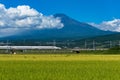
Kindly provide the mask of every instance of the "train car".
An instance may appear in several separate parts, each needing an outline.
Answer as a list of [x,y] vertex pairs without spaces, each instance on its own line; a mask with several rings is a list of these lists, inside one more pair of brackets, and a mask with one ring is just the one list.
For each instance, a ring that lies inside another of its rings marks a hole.
[[0,46],[0,50],[9,50],[9,52],[15,54],[16,49],[17,50],[22,50],[20,51],[25,50],[60,50],[61,48],[60,47],[52,46]]

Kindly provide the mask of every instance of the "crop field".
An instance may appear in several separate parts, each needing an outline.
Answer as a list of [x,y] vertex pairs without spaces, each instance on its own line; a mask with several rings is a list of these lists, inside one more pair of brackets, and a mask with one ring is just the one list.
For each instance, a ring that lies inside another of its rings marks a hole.
[[10,54],[0,54],[0,80],[120,80],[120,55],[93,55],[73,54],[18,54],[14,55]]

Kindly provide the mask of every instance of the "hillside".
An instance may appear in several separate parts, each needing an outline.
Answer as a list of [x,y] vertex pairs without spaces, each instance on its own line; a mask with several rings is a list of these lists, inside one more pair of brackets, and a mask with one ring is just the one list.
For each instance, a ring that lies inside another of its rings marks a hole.
[[113,34],[101,36],[94,37],[82,39],[80,41],[88,40],[91,41],[93,40],[101,42],[106,41],[115,41],[120,40],[120,33],[117,33]]

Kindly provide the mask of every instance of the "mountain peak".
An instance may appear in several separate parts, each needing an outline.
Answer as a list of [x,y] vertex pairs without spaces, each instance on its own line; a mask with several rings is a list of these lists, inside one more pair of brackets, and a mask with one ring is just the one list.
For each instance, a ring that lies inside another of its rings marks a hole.
[[74,23],[76,24],[76,22],[80,23],[82,22],[78,22],[78,21],[71,18],[65,14],[61,13],[58,13],[53,15],[55,17],[59,17],[60,18],[62,23],[64,23],[64,25]]
[[53,15],[56,17],[68,17],[68,16],[62,13],[57,13]]

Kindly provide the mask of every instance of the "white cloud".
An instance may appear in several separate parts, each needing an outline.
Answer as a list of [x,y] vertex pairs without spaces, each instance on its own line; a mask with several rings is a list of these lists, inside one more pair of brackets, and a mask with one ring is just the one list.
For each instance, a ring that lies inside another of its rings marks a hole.
[[50,29],[55,28],[59,29],[63,27],[64,26],[61,22],[60,18],[55,18],[52,16],[45,16],[41,13],[40,13],[36,10],[32,8],[29,7],[31,6],[25,5],[18,6],[15,8],[11,7],[7,9],[5,6],[6,5],[0,4],[0,37],[4,35],[3,34],[7,36],[7,35],[11,35],[15,34],[24,30],[31,29]]
[[92,23],[88,23],[91,25],[98,28],[99,29],[107,31],[111,31],[120,32],[120,19],[113,19],[115,20],[107,21],[103,21],[102,23],[98,24]]

